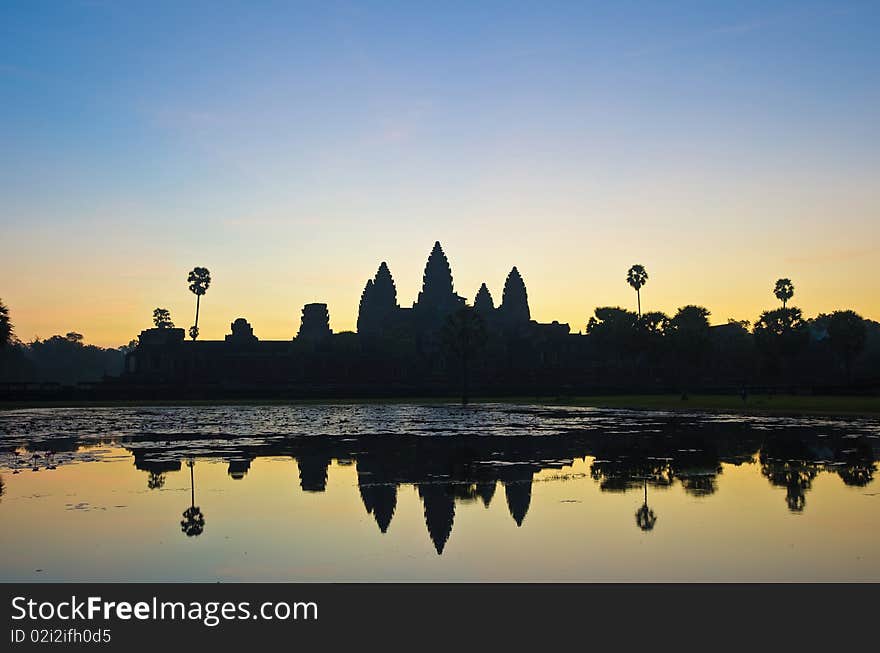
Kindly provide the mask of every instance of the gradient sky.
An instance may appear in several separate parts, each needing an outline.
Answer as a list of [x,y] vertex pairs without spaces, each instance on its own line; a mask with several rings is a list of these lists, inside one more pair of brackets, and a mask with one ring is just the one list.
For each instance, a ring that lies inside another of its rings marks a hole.
[[793,278],[796,304],[809,315],[846,307],[880,320],[880,41],[880,4],[873,2],[616,2],[612,3],[126,2],[86,0],[78,2],[4,2],[0,7],[0,293],[23,340],[76,330],[92,343],[123,345],[149,324],[154,306],[168,307],[178,326],[191,326],[195,302],[184,282],[189,268],[206,265],[215,279],[202,304],[201,337],[222,339],[234,317],[245,316],[261,338],[292,338],[304,302],[327,301],[334,330],[353,329],[362,285],[385,259],[394,275],[401,305],[410,305],[419,290],[424,263],[435,239],[441,241],[452,265],[456,291],[471,300],[483,280],[499,302],[505,274],[516,264],[525,278],[534,319],[566,321],[580,331],[597,304],[635,307],[635,294],[623,281],[628,267],[638,261],[650,271],[642,307],[670,312],[688,302],[708,306],[713,323],[754,317],[777,304],[770,291],[778,276]]

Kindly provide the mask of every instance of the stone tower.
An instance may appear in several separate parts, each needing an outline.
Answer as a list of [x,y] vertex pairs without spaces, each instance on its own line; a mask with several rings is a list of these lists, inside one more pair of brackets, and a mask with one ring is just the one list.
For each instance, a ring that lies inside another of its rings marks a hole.
[[423,279],[423,287],[413,308],[425,314],[441,315],[451,312],[464,304],[464,299],[454,293],[451,269],[446,256],[438,240],[434,245],[426,264]]
[[254,335],[252,326],[248,323],[246,319],[240,317],[230,324],[231,333],[225,336],[225,341],[237,344],[241,344],[257,342],[258,338]]
[[492,297],[485,283],[483,283],[480,287],[474,299],[474,307],[475,311],[486,317],[493,313],[495,309]]
[[525,284],[517,268],[514,266],[506,279],[502,296],[502,302],[498,311],[506,324],[513,325],[521,324],[530,322],[530,312]]
[[372,279],[368,279],[361,296],[357,321],[357,330],[359,334],[372,333],[375,329],[375,322],[372,309],[374,283]]
[[374,278],[373,285],[373,305],[378,315],[386,316],[398,308],[396,288],[391,274],[386,262],[383,261],[380,265]]
[[386,262],[381,262],[374,279],[368,280],[361,297],[357,325],[358,333],[365,335],[372,335],[377,333],[388,326],[389,321],[393,319],[395,313],[398,309],[396,287]]
[[307,341],[313,342],[322,340],[330,336],[331,332],[329,324],[329,315],[327,304],[323,303],[311,303],[304,305],[302,311],[301,324],[297,338]]

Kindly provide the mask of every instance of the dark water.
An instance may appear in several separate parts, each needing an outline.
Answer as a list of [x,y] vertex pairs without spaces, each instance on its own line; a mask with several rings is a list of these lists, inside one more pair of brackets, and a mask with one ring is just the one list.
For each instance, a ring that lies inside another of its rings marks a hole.
[[873,419],[786,418],[517,406],[328,405],[312,406],[43,409],[0,412],[0,521],[0,580],[452,580],[603,581],[801,580],[880,581],[880,490],[874,480],[880,445],[880,421]]

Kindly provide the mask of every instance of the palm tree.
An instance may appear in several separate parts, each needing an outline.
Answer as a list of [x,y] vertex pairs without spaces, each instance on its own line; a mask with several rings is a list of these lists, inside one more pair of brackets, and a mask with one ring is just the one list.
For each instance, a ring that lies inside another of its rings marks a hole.
[[773,293],[782,303],[785,309],[787,301],[793,297],[794,293],[794,286],[790,279],[786,278],[781,278],[776,281]]
[[640,289],[644,286],[648,279],[648,275],[644,267],[639,264],[634,264],[628,271],[626,279],[627,283],[636,290],[637,294],[638,310],[638,316],[641,317],[640,304]]
[[799,308],[795,307],[789,309],[783,308],[763,312],[754,324],[753,331],[754,341],[758,351],[763,355],[764,362],[768,370],[779,375],[782,380],[786,375],[788,363],[794,359],[809,343],[809,328]]
[[182,532],[189,537],[198,536],[203,532],[205,524],[205,518],[199,507],[195,505],[194,498],[194,459],[190,458],[187,462],[187,466],[190,468],[191,476],[191,506],[182,513],[183,519],[180,523]]
[[199,335],[198,324],[200,297],[206,293],[211,281],[209,270],[203,267],[195,267],[189,274],[187,280],[189,284],[189,290],[196,295],[197,299],[195,322],[194,326],[190,328],[189,334],[194,341]]

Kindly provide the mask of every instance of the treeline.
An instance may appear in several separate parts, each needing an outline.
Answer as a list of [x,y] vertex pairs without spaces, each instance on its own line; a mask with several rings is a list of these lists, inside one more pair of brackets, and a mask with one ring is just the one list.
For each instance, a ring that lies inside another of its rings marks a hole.
[[710,327],[707,308],[691,305],[680,308],[672,317],[656,311],[639,314],[617,307],[597,308],[587,327],[586,367],[611,385],[673,388],[683,391],[725,386],[756,386],[800,388],[809,387],[849,387],[877,385],[880,366],[880,324],[863,318],[851,310],[841,310],[807,319],[799,308],[787,306],[763,312],[754,323],[731,320],[725,325]]
[[762,312],[754,323],[730,319],[726,325],[709,327],[709,309],[693,305],[683,306],[672,317],[660,312],[641,312],[640,290],[649,280],[643,265],[632,265],[625,280],[637,292],[637,313],[615,307],[597,308],[587,325],[589,364],[608,381],[624,385],[676,387],[683,390],[734,384],[743,386],[754,385],[799,387],[812,386],[834,387],[877,386],[880,366],[880,324],[863,318],[852,310],[841,310],[807,319],[799,308],[787,304],[795,295],[795,286],[789,278],[777,279],[772,293],[781,303],[781,308]]
[[106,376],[117,376],[122,373],[125,354],[135,343],[119,348],[105,348],[85,344],[82,334],[73,332],[44,339],[37,338],[30,342],[23,342],[16,337],[7,307],[0,300],[0,382],[51,382],[65,384],[100,381]]

